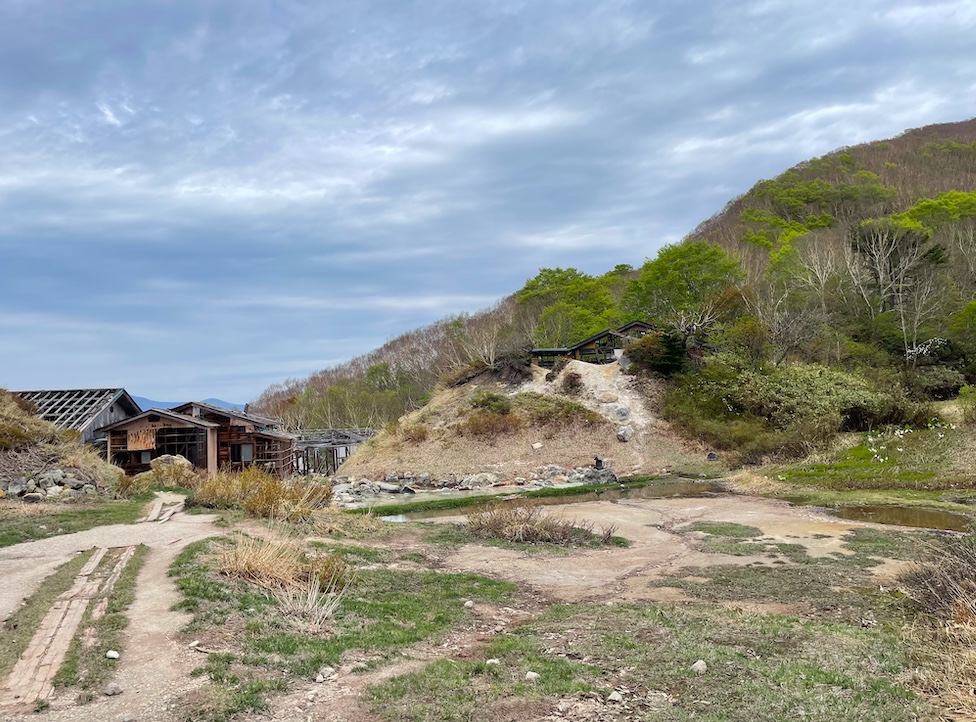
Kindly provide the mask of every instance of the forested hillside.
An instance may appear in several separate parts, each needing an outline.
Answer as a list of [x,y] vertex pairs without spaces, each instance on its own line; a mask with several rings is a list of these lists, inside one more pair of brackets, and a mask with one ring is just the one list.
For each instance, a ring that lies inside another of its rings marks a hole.
[[450,318],[410,333],[344,365],[267,389],[258,402],[263,411],[280,414],[294,427],[380,425],[421,404],[437,384],[487,366],[524,363],[531,346],[561,346],[635,318],[653,323],[661,332],[638,342],[629,354],[648,372],[674,377],[663,413],[689,434],[721,448],[743,449],[746,461],[764,453],[801,453],[817,446],[838,429],[918,421],[929,414],[925,400],[953,397],[976,377],[976,120],[911,130],[894,139],[843,149],[798,165],[774,179],[762,181],[676,245],[666,247],[637,270],[624,264],[596,277],[571,269],[543,269],[512,296],[476,315]]

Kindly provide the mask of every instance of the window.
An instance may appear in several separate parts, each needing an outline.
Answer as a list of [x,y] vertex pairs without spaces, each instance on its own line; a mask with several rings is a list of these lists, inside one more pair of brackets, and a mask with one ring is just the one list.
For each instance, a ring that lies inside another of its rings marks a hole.
[[243,463],[245,464],[252,463],[254,459],[254,448],[253,444],[233,444],[231,447],[231,461],[237,463]]
[[140,452],[140,463],[144,465],[150,464],[151,460],[151,451],[147,450]]

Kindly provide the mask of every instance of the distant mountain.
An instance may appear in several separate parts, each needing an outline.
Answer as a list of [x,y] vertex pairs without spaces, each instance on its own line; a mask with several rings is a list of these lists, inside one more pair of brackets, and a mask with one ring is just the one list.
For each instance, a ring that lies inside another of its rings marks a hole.
[[[186,401],[165,402],[153,400],[144,397],[132,396],[133,400],[144,410],[152,408],[170,409],[186,403]],[[244,405],[227,402],[223,400],[215,398],[207,398],[198,401],[227,409],[242,410]]]

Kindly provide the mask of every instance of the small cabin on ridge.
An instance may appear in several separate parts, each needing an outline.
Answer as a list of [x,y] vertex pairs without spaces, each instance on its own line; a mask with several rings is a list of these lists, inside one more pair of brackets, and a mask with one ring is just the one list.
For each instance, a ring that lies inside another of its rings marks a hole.
[[611,363],[620,357],[628,340],[636,339],[657,331],[653,325],[640,321],[633,321],[616,329],[606,329],[587,338],[572,346],[561,348],[538,348],[532,350],[532,362],[544,368],[552,368],[560,358],[573,359],[590,363],[601,364]]

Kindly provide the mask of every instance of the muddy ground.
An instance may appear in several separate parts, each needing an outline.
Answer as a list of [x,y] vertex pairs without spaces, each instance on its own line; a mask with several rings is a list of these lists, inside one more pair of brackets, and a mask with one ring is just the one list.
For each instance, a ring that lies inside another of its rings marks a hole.
[[[343,668],[333,680],[295,684],[290,692],[273,699],[269,712],[242,718],[327,721],[372,719],[359,705],[359,696],[368,685],[441,657],[463,657],[491,636],[533,616],[549,602],[683,601],[680,590],[649,585],[660,576],[681,568],[726,564],[771,563],[769,558],[705,554],[698,549],[701,534],[682,532],[682,528],[697,521],[730,521],[759,528],[767,538],[804,546],[813,557],[842,551],[842,537],[851,530],[872,525],[829,518],[814,511],[760,498],[725,495],[712,498],[591,502],[549,508],[552,513],[618,529],[615,534],[629,540],[630,546],[576,551],[563,555],[539,554],[475,544],[431,550],[422,530],[406,524],[368,544],[389,548],[399,552],[422,551],[442,569],[467,571],[519,583],[525,592],[518,608],[479,607],[474,625],[447,638],[408,650],[403,662],[363,673]],[[166,570],[180,549],[193,540],[227,532],[212,525],[213,517],[179,514],[166,524],[117,525],[0,549],[0,618],[7,618],[55,567],[90,547],[145,543],[151,548],[139,577],[135,601],[129,612],[128,642],[114,678],[124,692],[114,697],[99,695],[91,703],[79,706],[71,690],[56,693],[49,710],[39,715],[14,707],[0,707],[0,719],[21,722],[40,719],[108,722],[112,720],[185,720],[185,694],[203,684],[200,677],[190,677],[190,671],[201,664],[200,653],[192,650],[181,631],[188,617],[170,609],[179,596]],[[890,582],[899,569],[896,563],[877,568],[879,585]],[[442,523],[459,519],[444,517]]]

